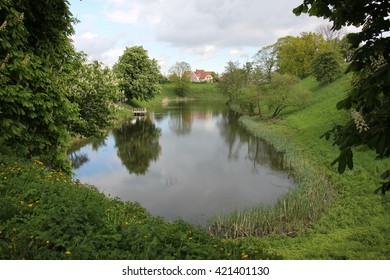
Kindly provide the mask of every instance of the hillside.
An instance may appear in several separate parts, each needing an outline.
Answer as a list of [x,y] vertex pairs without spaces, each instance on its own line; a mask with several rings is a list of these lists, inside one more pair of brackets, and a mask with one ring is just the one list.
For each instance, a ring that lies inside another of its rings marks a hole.
[[264,131],[268,132],[266,136],[271,143],[281,141],[286,143],[300,155],[311,162],[311,165],[317,165],[322,168],[333,186],[335,192],[334,199],[324,209],[324,214],[306,230],[299,230],[295,238],[285,237],[268,237],[252,241],[259,246],[287,259],[390,259],[390,240],[389,236],[390,224],[390,201],[388,196],[382,196],[374,193],[380,182],[380,176],[389,166],[389,159],[383,160],[376,160],[373,151],[354,150],[354,169],[346,172],[342,175],[338,174],[335,166],[329,165],[338,155],[337,149],[332,146],[332,142],[320,139],[321,135],[331,128],[332,123],[342,123],[348,116],[348,112],[336,110],[336,103],[343,97],[349,86],[350,80],[349,76],[343,76],[333,83],[326,86],[319,86],[314,79],[310,77],[302,81],[303,85],[312,91],[314,99],[310,105],[299,111],[286,113],[276,122],[265,124],[254,118],[244,117],[243,122],[252,132],[261,137]]

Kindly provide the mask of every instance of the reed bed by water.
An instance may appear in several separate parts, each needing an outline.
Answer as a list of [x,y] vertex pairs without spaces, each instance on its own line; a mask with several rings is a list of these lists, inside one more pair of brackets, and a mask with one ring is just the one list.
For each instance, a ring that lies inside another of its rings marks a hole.
[[245,127],[252,133],[270,143],[279,151],[284,152],[286,166],[297,185],[273,205],[260,205],[237,210],[227,213],[216,215],[209,220],[208,226],[209,230],[215,234],[221,235],[227,238],[235,238],[253,236],[260,236],[278,234],[283,234],[293,236],[301,229],[310,225],[320,217],[323,212],[332,201],[335,193],[330,178],[326,175],[326,171],[308,157],[303,157],[301,151],[290,143],[287,137],[283,137],[280,133],[276,132],[260,122],[256,122],[252,118],[244,116],[240,120]]

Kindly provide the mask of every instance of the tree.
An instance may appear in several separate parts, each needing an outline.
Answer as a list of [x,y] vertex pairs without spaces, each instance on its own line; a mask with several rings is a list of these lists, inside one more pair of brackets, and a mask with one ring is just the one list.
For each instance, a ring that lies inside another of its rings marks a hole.
[[293,75],[302,78],[310,74],[311,70],[312,62],[315,55],[330,48],[328,43],[323,39],[322,35],[309,32],[311,33],[301,33],[301,37],[294,37],[290,36],[279,39],[276,47],[279,65],[279,70],[281,73]]
[[237,101],[239,96],[241,92],[245,86],[247,81],[247,76],[245,70],[241,69],[239,62],[235,62],[229,61],[226,67],[224,72],[223,77],[218,86],[221,92],[228,97],[228,102],[233,103]]
[[70,171],[70,164],[66,157],[66,150],[69,140],[68,124],[77,119],[77,107],[68,100],[63,78],[73,74],[71,66],[76,55],[69,38],[74,32],[72,25],[75,21],[70,12],[67,1],[59,0],[48,1],[42,0],[26,0],[24,1],[0,1],[0,132],[0,146],[2,150],[7,147],[14,151],[17,155],[25,157],[38,157],[47,164]]
[[92,136],[99,137],[103,134],[105,129],[109,126],[114,118],[115,108],[114,103],[118,101],[119,97],[119,92],[116,79],[112,71],[107,67],[103,67],[103,65],[97,61],[90,63],[82,63],[78,69],[76,79],[72,79],[68,85],[68,95],[71,102],[77,104],[79,113],[79,117],[77,121],[72,124],[70,128],[73,133],[88,137]]
[[[302,4],[292,11],[297,15],[307,13],[312,16],[322,17],[333,22],[332,30],[339,30],[344,26],[351,25],[362,27],[360,31],[347,37],[353,51],[351,62],[346,71],[353,73],[353,83],[347,97],[336,105],[338,109],[351,110],[352,118],[342,125],[336,125],[324,135],[328,139],[333,135],[334,139],[333,144],[339,147],[340,153],[333,163],[338,163],[338,172],[343,173],[347,167],[353,169],[353,147],[366,147],[375,151],[378,158],[388,158],[390,153],[390,37],[384,34],[390,29],[389,15],[390,11],[390,1],[349,0],[338,0],[334,1],[324,0],[304,0]],[[381,177],[386,180],[377,191],[381,190],[383,194],[390,189],[390,170],[387,170]]]
[[341,58],[339,54],[335,51],[328,51],[317,54],[313,61],[312,70],[313,68],[313,74],[316,79],[319,83],[324,84],[329,83],[335,80],[341,73]]
[[175,85],[175,91],[177,95],[181,96],[185,96],[189,93],[190,85],[191,66],[187,62],[181,61],[183,62],[176,62],[169,70],[170,75],[170,79]]
[[332,25],[330,24],[323,24],[325,25],[321,25],[316,28],[316,32],[319,34],[321,34],[326,41],[329,42],[336,48],[340,41],[342,40],[346,33],[347,32],[343,29],[336,30],[332,29]]
[[152,98],[161,91],[161,87],[159,86],[160,72],[156,59],[150,59],[146,50],[141,46],[135,46],[130,48],[125,48],[123,55],[119,57],[118,61],[114,66],[114,70],[119,80],[119,88],[125,95],[129,99],[148,100]]
[[254,58],[254,64],[257,66],[264,72],[266,80],[269,81],[271,80],[272,73],[276,70],[278,61],[277,56],[276,45],[272,45],[264,47],[255,54],[253,60]]
[[266,93],[265,102],[268,106],[273,112],[271,117],[274,118],[280,114],[284,109],[291,107],[295,107],[299,108],[307,104],[311,99],[311,93],[307,90],[299,85],[296,77],[286,74],[275,73],[272,78],[271,82],[263,87]]

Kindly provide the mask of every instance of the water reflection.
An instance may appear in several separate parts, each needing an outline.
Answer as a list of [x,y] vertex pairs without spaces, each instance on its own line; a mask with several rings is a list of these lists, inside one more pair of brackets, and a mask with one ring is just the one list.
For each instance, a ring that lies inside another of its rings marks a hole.
[[218,125],[220,129],[220,136],[224,139],[229,151],[227,158],[230,160],[238,160],[242,149],[246,148],[247,152],[246,159],[253,163],[252,170],[254,173],[258,173],[258,169],[266,166],[274,170],[281,171],[285,170],[283,159],[283,153],[278,152],[269,144],[263,140],[253,136],[246,131],[239,123],[238,118],[239,118],[238,114],[232,111],[227,111],[223,116],[222,120]]
[[266,204],[275,202],[277,198],[294,185],[283,168],[283,156],[273,150],[271,146],[247,133],[239,124],[237,115],[228,110],[224,103],[194,102],[170,104],[150,112],[149,118],[132,123],[129,121],[112,130],[105,141],[84,146],[76,152],[70,152],[69,157],[75,161],[74,170],[77,179],[95,185],[106,193],[124,200],[138,201],[154,215],[162,216],[173,220],[181,218],[194,224],[202,224],[215,213],[261,203]]
[[87,153],[81,152],[80,153],[80,149],[87,144],[91,146],[92,151],[97,151],[102,147],[106,146],[106,138],[96,138],[92,137],[92,138],[81,140],[77,143],[73,144],[68,151],[68,158],[71,160],[73,169],[74,168],[75,169],[81,168],[80,167],[89,162],[89,158]]
[[159,139],[161,132],[150,119],[146,118],[147,119],[137,119],[135,123],[133,123],[129,120],[117,128],[113,129],[112,133],[115,140],[115,146],[117,149],[117,154],[122,163],[126,167],[130,174],[143,175],[147,172],[151,161],[157,161],[161,152],[161,147],[159,144]]

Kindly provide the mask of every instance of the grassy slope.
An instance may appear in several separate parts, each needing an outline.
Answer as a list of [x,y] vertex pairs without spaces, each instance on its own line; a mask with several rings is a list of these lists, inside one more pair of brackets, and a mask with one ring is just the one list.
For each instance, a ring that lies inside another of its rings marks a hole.
[[380,174],[389,167],[389,160],[383,161],[374,160],[374,154],[369,151],[354,151],[354,169],[342,175],[338,174],[335,167],[329,166],[338,153],[336,148],[332,147],[331,142],[318,138],[330,128],[333,122],[342,123],[348,116],[346,112],[335,110],[335,104],[344,96],[349,84],[349,77],[342,77],[334,83],[320,88],[313,78],[309,78],[301,82],[314,93],[314,103],[302,110],[283,115],[281,120],[268,126],[282,137],[287,137],[305,156],[326,167],[326,171],[335,185],[337,193],[335,201],[318,222],[310,229],[294,238],[282,237],[272,237],[251,240],[256,244],[288,259],[390,259],[390,241],[389,237],[390,223],[390,206],[388,197],[383,197],[374,193],[374,189],[378,186]]
[[[184,98],[205,99],[219,99],[224,98],[219,91],[216,83],[207,84],[203,83],[192,83],[191,85],[189,94]],[[174,91],[174,83],[167,83],[161,85],[162,90],[160,94],[155,96],[152,100],[144,101],[132,100],[131,102],[134,107],[152,107],[158,105],[166,98],[171,99],[169,100],[174,100],[178,98]]]

